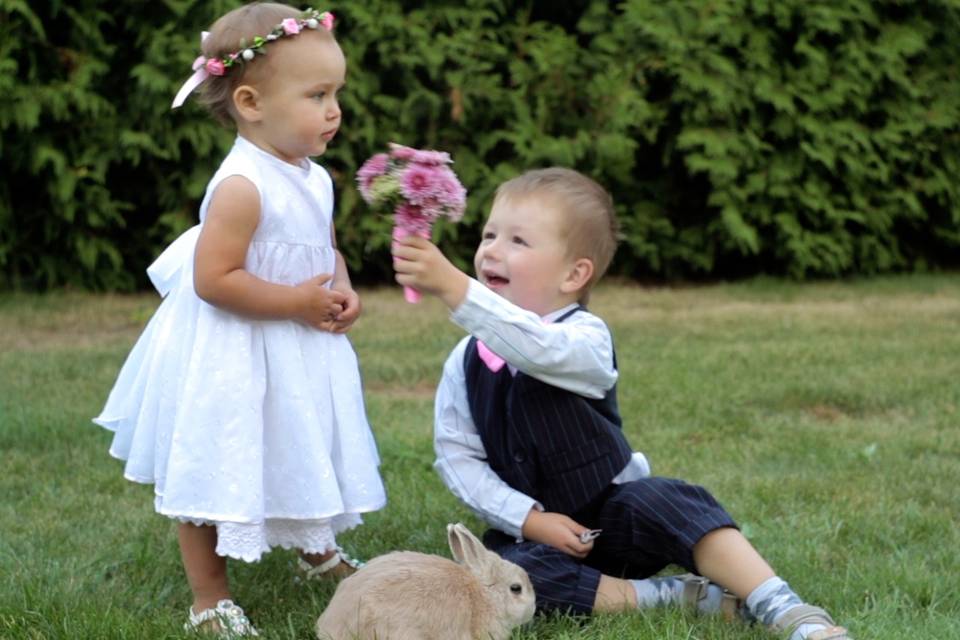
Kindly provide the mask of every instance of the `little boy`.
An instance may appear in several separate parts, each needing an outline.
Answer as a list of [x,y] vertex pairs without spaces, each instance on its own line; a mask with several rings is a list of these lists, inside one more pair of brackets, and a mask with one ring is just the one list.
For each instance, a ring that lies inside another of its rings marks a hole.
[[[747,541],[729,515],[705,489],[677,480],[650,476],[645,457],[632,452],[622,432],[616,397],[616,360],[608,327],[585,308],[591,289],[609,265],[616,248],[617,231],[611,198],[595,181],[567,168],[533,170],[505,183],[498,190],[475,256],[476,280],[456,269],[430,241],[420,238],[406,238],[394,246],[396,282],[438,297],[450,308],[452,320],[469,332],[447,359],[435,399],[435,464],[446,486],[492,527],[483,538],[486,545],[527,570],[536,591],[538,611],[593,612],[688,603],[705,613],[738,608],[732,596],[743,600],[739,613],[795,640],[849,640],[850,636],[821,609],[804,604]],[[671,563],[698,575],[649,578]]]

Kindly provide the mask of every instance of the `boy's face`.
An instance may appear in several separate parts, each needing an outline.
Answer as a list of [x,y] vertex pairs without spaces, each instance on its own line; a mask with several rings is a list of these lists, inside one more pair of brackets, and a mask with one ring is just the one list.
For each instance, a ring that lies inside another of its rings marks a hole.
[[516,305],[542,316],[559,309],[577,300],[578,290],[571,291],[568,277],[575,261],[568,257],[563,225],[564,213],[551,198],[533,194],[514,198],[499,198],[495,201],[482,233],[482,238],[475,255],[475,269],[478,281]]

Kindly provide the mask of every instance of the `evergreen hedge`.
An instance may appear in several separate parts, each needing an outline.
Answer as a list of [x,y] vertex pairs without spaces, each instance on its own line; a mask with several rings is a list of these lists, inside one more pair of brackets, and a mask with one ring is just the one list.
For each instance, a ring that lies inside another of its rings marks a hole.
[[[527,168],[552,164],[572,166],[595,177],[613,192],[625,235],[613,271],[635,278],[738,277],[762,272],[803,278],[951,267],[960,246],[960,72],[960,0],[731,0],[409,1],[365,0],[321,6],[338,14],[337,33],[349,61],[343,130],[321,161],[332,171],[338,190],[337,235],[357,280],[389,281],[389,221],[369,215],[352,184],[357,166],[389,141],[449,150],[471,197],[465,222],[437,230],[442,244],[463,267],[468,264],[495,185]],[[173,113],[168,106],[198,52],[199,32],[238,1],[181,0],[113,2],[0,0],[0,132],[0,287],[126,289],[145,286],[144,268],[169,240],[194,223],[204,187],[234,137],[192,103]]]

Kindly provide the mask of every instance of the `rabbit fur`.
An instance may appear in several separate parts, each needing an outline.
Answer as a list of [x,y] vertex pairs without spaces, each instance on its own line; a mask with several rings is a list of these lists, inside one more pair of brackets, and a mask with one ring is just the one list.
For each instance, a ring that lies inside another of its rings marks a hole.
[[449,547],[456,562],[439,556],[407,551],[392,552],[375,558],[339,584],[328,606],[316,622],[317,638],[324,640],[506,640],[513,628],[532,619],[535,607],[534,591],[528,576],[522,568],[490,551],[461,523],[447,526]]

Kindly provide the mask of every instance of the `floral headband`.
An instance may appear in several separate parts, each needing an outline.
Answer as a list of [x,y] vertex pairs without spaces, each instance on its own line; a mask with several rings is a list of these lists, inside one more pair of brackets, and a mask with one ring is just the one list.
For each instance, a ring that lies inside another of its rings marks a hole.
[[[333,30],[334,16],[330,11],[320,12],[315,9],[307,9],[301,15],[301,19],[291,18],[285,19],[264,36],[255,36],[249,44],[242,40],[240,49],[223,57],[206,58],[202,55],[196,58],[192,66],[194,73],[182,86],[174,98],[171,109],[182,105],[186,98],[204,81],[211,76],[222,76],[234,65],[253,60],[256,54],[265,54],[265,45],[282,37],[298,35],[304,28],[315,29],[322,26],[327,31]],[[203,31],[201,37],[201,43],[209,36],[209,32]]]

